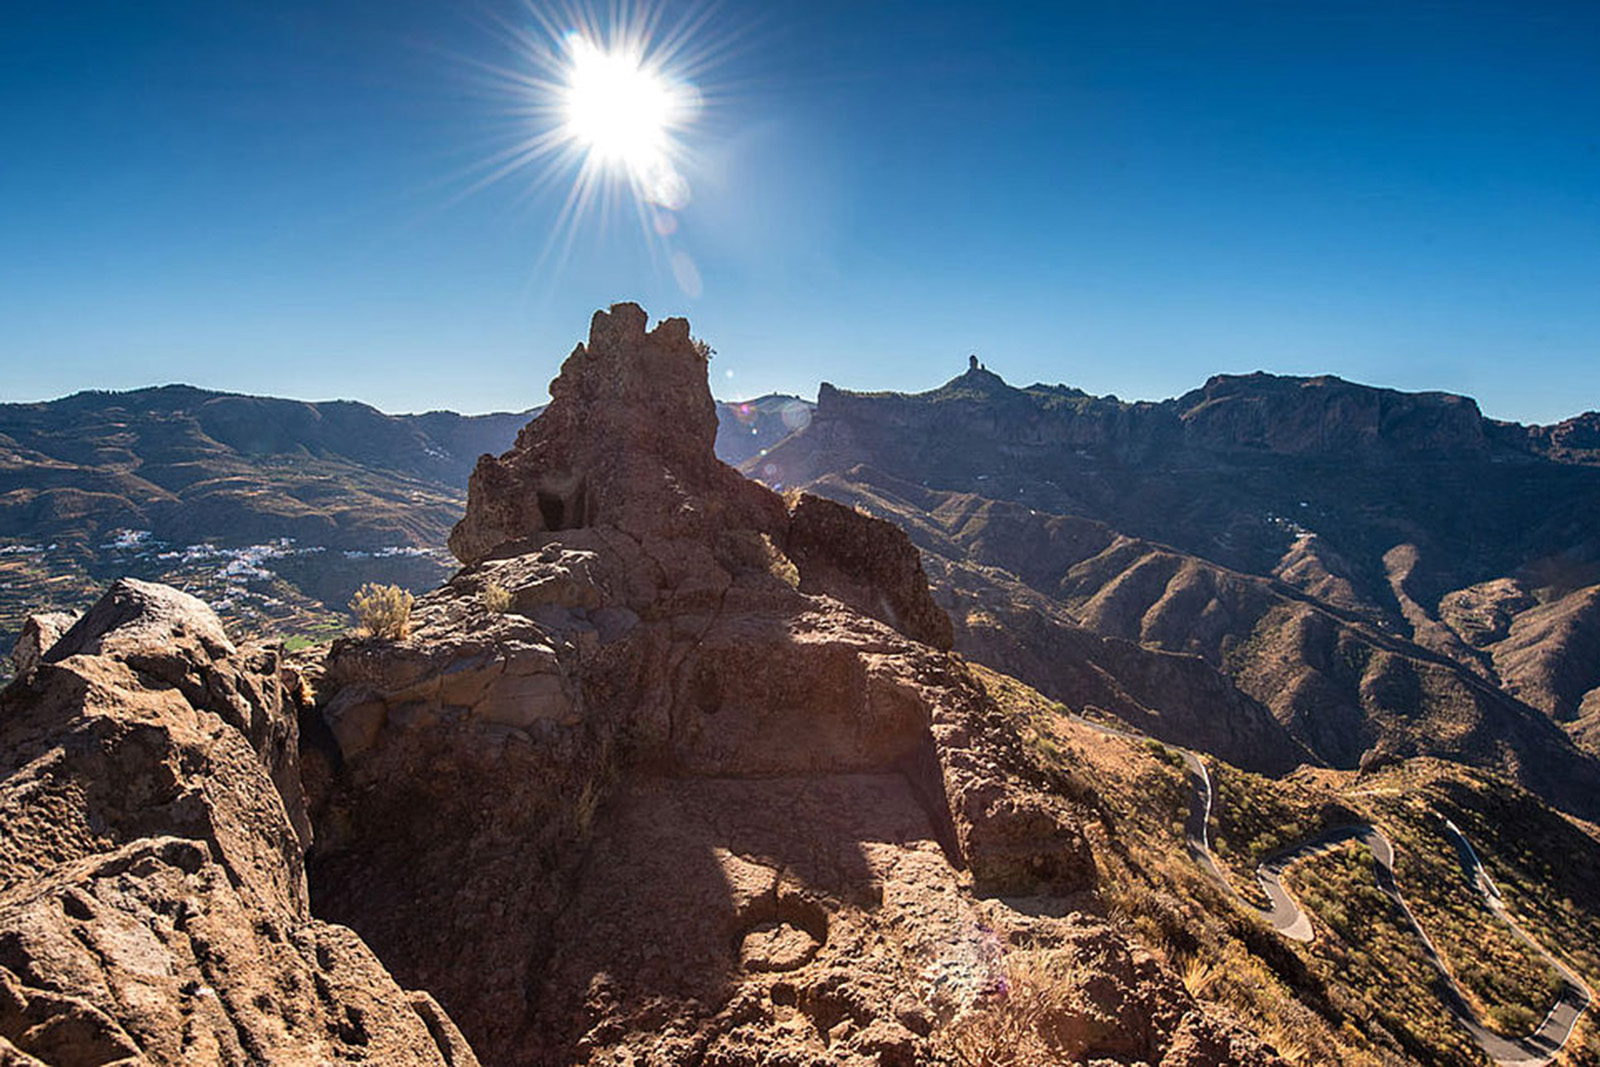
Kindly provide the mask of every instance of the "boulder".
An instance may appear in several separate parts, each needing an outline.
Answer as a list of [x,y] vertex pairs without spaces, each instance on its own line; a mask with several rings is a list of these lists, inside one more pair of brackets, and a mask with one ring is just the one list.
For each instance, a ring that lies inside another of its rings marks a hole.
[[76,620],[76,616],[63,612],[32,613],[25,619],[10,654],[12,662],[17,674],[24,675],[35,669],[47,653]]

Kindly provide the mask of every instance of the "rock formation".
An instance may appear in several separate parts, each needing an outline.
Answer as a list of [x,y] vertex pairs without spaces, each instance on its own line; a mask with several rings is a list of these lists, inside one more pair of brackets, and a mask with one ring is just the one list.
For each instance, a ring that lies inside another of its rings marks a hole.
[[402,990],[355,933],[311,918],[302,859],[307,828],[300,797],[296,722],[282,705],[276,654],[267,648],[235,648],[204,603],[169,588],[125,579],[55,641],[47,637],[62,620],[40,620],[30,628],[18,679],[0,695],[0,1063],[70,1067],[116,1063],[303,1063],[347,1060],[460,1067],[477,1062],[450,1020],[427,993]]
[[[647,330],[644,311],[627,303],[600,314],[551,387],[552,403],[505,455],[480,460],[451,544],[466,568],[419,602],[407,641],[343,640],[305,669],[308,721],[327,730],[306,740],[304,776],[318,843],[309,877],[319,914],[358,929],[403,983],[435,994],[489,1064],[912,1064],[941,1062],[941,1028],[1003,984],[1005,954],[1019,945],[1107,963],[1105,975],[1086,975],[1060,1032],[1082,1032],[1076,1053],[1175,1064],[1272,1061],[1261,1045],[1193,999],[1163,966],[1074,905],[1091,899],[1097,877],[1082,810],[1066,797],[963,663],[948,653],[950,622],[932,602],[916,551],[896,527],[813,497],[781,498],[717,462],[706,366],[681,319]],[[1048,904],[1016,912],[995,895],[1032,893]]]
[[27,674],[34,670],[60,637],[76,620],[73,615],[63,612],[44,612],[30,615],[25,620],[11,651],[12,665],[18,674]]

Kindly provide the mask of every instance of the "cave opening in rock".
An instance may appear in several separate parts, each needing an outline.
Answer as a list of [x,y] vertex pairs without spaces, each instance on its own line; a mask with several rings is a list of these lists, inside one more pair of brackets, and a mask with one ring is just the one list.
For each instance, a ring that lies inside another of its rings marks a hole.
[[536,500],[544,530],[554,532],[585,527],[592,524],[592,503],[586,482],[578,481],[569,492],[563,493],[548,489],[537,489]]
[[552,531],[559,531],[567,528],[566,520],[567,504],[563,498],[555,494],[539,490],[537,494],[537,503],[545,529]]

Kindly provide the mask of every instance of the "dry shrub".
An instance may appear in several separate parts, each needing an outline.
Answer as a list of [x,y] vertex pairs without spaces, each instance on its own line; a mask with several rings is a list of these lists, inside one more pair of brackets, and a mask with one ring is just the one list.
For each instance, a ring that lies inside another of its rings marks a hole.
[[721,560],[738,569],[763,570],[793,588],[799,589],[800,575],[795,564],[771,538],[768,534],[746,530],[726,531],[719,536],[717,546]]
[[1080,983],[1074,980],[1069,959],[1061,952],[1017,952],[1007,959],[1005,983],[985,1004],[958,1016],[941,1034],[947,1052],[960,1067],[1031,1067],[1044,1063],[1071,1062],[1101,1035],[1106,1021],[1084,999]]
[[1316,1062],[1311,1047],[1297,1036],[1291,1027],[1279,1022],[1272,1022],[1258,1036],[1275,1050],[1281,1058],[1292,1064],[1302,1064]]
[[1182,966],[1181,973],[1182,982],[1190,994],[1197,998],[1205,998],[1220,977],[1217,968],[1210,963],[1197,957],[1192,957]]
[[482,604],[487,611],[494,614],[504,614],[510,611],[513,601],[513,594],[503,586],[493,581],[487,581],[481,592]]
[[355,618],[359,628],[374,637],[395,640],[403,639],[408,635],[414,598],[410,592],[396,585],[384,585],[366,582],[349,601],[349,607]]

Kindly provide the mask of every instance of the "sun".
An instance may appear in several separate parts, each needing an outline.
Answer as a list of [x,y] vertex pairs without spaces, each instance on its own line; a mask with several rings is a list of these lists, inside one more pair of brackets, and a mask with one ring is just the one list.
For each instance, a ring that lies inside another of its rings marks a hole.
[[741,48],[738,22],[717,16],[716,0],[688,0],[668,10],[664,0],[613,0],[601,11],[586,0],[523,0],[530,22],[499,20],[511,58],[504,66],[478,57],[463,57],[470,77],[491,104],[492,133],[481,155],[461,171],[463,197],[515,175],[527,180],[518,202],[542,199],[549,190],[566,190],[550,223],[540,265],[573,249],[581,232],[605,238],[615,218],[636,215],[651,256],[668,265],[681,288],[696,295],[700,288],[698,270],[684,245],[684,227],[691,198],[691,178],[709,174],[704,147],[709,132],[708,115],[727,105],[726,89],[715,86],[719,68]]
[[564,135],[586,154],[585,166],[617,171],[648,199],[673,208],[675,137],[692,114],[692,99],[686,90],[646,64],[641,54],[626,45],[605,49],[576,32],[567,34],[564,42],[569,60],[559,95]]

